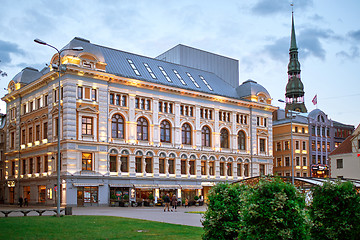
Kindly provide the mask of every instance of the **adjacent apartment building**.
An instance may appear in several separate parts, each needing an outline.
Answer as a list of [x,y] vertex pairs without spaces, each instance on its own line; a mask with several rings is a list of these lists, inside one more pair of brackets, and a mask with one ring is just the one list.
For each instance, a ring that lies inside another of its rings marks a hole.
[[[232,86],[234,80],[223,79],[211,71],[143,56],[94,44],[87,40],[75,37],[65,48],[83,47],[83,52],[65,51],[60,58],[63,68],[59,90],[58,73],[51,68],[52,64],[58,64],[59,58],[57,53],[50,60],[50,67],[39,71],[32,68],[25,68],[10,81],[7,94],[2,98],[7,104],[5,170],[4,174],[6,179],[4,202],[15,203],[19,197],[27,198],[29,202],[50,205],[55,204],[56,193],[60,192],[62,206],[93,206],[108,205],[112,198],[144,204],[154,197],[156,202],[166,192],[176,194],[179,200],[187,197],[190,201],[196,196],[206,197],[208,189],[218,182],[230,182],[249,177],[273,173],[272,113],[276,108],[271,105],[271,96],[264,87],[250,79],[237,87]],[[61,162],[61,186],[56,186],[57,161]],[[234,60],[219,56],[226,63],[219,62],[218,66],[234,66]],[[57,139],[61,139],[61,159],[57,159]],[[58,97],[60,93],[61,118],[58,119]],[[60,120],[61,135],[57,137],[57,124]],[[216,55],[202,51],[205,58],[208,53],[216,62]],[[234,75],[238,75],[238,67],[230,68]]]

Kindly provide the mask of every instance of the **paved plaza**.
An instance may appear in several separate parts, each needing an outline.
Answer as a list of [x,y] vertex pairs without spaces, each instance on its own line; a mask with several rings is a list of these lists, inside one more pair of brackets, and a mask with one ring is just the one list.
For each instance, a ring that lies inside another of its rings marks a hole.
[[[193,206],[188,208],[178,207],[176,212],[164,212],[162,207],[76,207],[72,208],[72,215],[90,215],[111,216],[141,219],[160,222],[184,225],[202,227],[201,221],[203,214],[187,213],[185,212],[194,211],[205,211],[207,207],[203,206],[197,207]],[[33,206],[25,207],[21,208],[17,206],[10,206],[0,205],[0,210],[8,210],[12,209],[16,210],[35,209],[49,209],[56,210],[56,207],[47,207]],[[9,217],[22,216],[24,215],[19,212],[9,213]],[[33,211],[28,214],[28,216],[37,216],[39,214]],[[54,215],[54,212],[50,211],[46,211],[43,215]],[[0,213],[0,217],[4,217],[4,214]]]

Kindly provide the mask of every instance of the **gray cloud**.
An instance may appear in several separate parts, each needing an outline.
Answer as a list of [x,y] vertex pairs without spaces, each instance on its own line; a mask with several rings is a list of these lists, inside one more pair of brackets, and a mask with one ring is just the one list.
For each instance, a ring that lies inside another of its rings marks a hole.
[[[288,13],[290,9],[290,3],[283,0],[260,0],[254,5],[252,9],[251,9],[253,13],[260,15],[269,15],[281,13]],[[295,2],[294,7],[296,9],[305,9],[313,4],[313,0],[300,0],[302,1]]]
[[358,31],[352,31],[347,34],[354,40],[359,41],[360,41],[360,30],[356,30]]
[[360,55],[359,48],[356,46],[352,46],[348,52],[344,51],[339,51],[341,52],[336,53],[336,56],[342,58],[346,60],[352,60],[360,57]]
[[17,44],[1,40],[0,41],[0,61],[1,59],[2,63],[7,64],[11,62],[11,58],[10,54],[12,53],[15,54],[24,55],[24,51],[23,50],[19,48]]

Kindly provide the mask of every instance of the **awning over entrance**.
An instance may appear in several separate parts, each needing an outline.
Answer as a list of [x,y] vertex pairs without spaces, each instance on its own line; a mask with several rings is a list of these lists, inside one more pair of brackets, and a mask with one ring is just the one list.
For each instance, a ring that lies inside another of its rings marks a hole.
[[200,185],[181,185],[181,188],[183,189],[194,190],[200,189],[204,188]]
[[138,189],[151,189],[158,188],[158,185],[155,184],[151,185],[152,184],[148,185],[138,184],[134,184],[134,187]]
[[158,185],[159,189],[162,190],[176,189],[180,189],[181,188],[180,185]]
[[94,187],[98,186],[102,186],[105,184],[99,183],[73,183],[73,186],[76,187],[91,187],[95,186]]
[[135,185],[131,184],[109,184],[110,187],[132,187]]

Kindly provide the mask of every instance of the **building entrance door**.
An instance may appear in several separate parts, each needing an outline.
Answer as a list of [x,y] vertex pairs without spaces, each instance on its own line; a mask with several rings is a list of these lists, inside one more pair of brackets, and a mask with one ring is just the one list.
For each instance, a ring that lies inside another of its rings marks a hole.
[[78,188],[77,193],[77,206],[84,206],[84,197],[83,190]]
[[9,190],[9,204],[14,204],[15,200],[14,191],[14,187],[10,187]]

